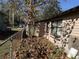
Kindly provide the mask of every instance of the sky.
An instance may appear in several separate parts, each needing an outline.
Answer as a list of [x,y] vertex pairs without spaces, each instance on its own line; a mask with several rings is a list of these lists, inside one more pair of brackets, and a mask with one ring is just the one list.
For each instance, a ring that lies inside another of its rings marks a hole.
[[60,5],[63,11],[65,11],[71,8],[75,7],[79,5],[79,0],[58,0],[60,1]]
[[[60,4],[60,6],[62,9],[62,11],[64,11],[77,6],[79,5],[79,0],[59,0]],[[5,2],[8,0],[3,0]],[[1,1],[2,0],[0,0],[0,1]]]

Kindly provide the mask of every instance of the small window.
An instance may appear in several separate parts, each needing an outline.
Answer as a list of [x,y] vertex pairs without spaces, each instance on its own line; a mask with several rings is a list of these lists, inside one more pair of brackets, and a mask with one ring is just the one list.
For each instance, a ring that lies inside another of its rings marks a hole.
[[52,35],[53,35],[57,38],[61,37],[62,33],[62,26],[61,25],[62,21],[58,21],[56,22],[52,22],[52,31],[51,29]]

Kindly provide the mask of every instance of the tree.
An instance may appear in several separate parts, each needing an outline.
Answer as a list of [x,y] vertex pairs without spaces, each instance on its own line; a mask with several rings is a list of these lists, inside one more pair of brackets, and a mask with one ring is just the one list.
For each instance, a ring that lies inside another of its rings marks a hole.
[[9,22],[12,27],[14,27],[15,15],[17,17],[21,16],[22,11],[21,13],[20,8],[21,10],[20,5],[21,5],[20,2],[22,1],[18,0],[8,0],[7,6],[8,5],[9,17]]
[[[45,0],[37,0],[39,1],[35,0],[25,0],[26,3],[25,3],[27,7],[27,11],[28,15],[27,17],[29,26],[29,35],[33,35],[35,33],[33,32],[34,26],[34,21],[36,21],[36,17],[35,13],[37,12],[36,7],[41,5],[39,4]],[[31,31],[31,29],[32,29],[32,30]]]
[[44,11],[43,13],[43,17],[44,19],[48,19],[53,17],[60,13],[61,11],[61,9],[59,5],[59,1],[57,0],[48,0],[47,4],[46,5],[42,7]]
[[[47,19],[53,17],[55,15],[59,14],[60,12],[59,4],[58,0],[25,0],[26,3],[25,3],[27,7],[27,15],[28,13],[27,19],[30,21],[28,23],[32,24],[33,26],[34,22],[35,21],[37,20],[35,19],[39,19],[37,18],[42,19],[44,19],[42,20]],[[41,18],[40,16],[36,16],[40,14],[40,12],[44,12],[41,14]],[[38,8],[42,11],[38,12],[39,10],[36,9]],[[32,25],[31,27],[33,27]],[[42,18],[42,16],[43,16],[43,17]]]

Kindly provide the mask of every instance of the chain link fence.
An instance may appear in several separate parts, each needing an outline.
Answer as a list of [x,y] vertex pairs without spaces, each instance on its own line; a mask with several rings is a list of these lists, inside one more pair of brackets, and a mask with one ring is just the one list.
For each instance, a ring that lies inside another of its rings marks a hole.
[[15,59],[14,56],[15,58],[14,54],[14,51],[17,51],[20,46],[20,44],[22,37],[22,32],[24,31],[19,31],[21,32],[18,32],[14,34],[10,37],[4,41],[0,44],[0,59]]

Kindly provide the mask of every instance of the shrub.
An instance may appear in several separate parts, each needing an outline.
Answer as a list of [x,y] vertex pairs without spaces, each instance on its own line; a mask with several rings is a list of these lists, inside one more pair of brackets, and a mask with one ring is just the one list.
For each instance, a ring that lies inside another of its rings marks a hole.
[[53,45],[50,41],[46,39],[41,37],[42,38],[33,37],[35,38],[30,38],[24,39],[21,43],[20,50],[19,48],[20,58],[23,59],[60,59],[62,55],[63,57],[64,53],[63,51],[65,50],[62,48],[58,48],[58,47]]

